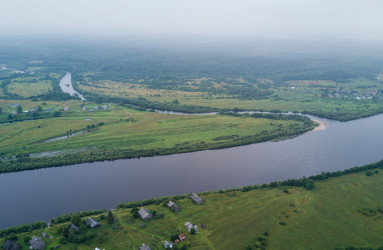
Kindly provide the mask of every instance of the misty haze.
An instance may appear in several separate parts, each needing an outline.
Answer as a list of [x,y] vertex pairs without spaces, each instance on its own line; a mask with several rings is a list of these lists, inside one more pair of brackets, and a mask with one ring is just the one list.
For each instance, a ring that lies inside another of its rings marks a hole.
[[383,92],[382,1],[279,1],[200,1],[165,1],[143,0],[81,1],[15,0],[3,2],[0,9],[0,242],[3,249],[260,249],[382,249],[383,187]]

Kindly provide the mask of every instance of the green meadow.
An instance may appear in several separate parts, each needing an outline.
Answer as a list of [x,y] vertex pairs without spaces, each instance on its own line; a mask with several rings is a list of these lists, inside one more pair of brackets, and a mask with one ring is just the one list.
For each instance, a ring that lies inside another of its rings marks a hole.
[[[233,139],[237,139],[237,143],[245,138],[252,137],[260,139],[267,133],[273,139],[281,139],[300,129],[307,131],[314,128],[314,124],[307,125],[300,121],[290,120],[273,120],[265,118],[241,117],[222,115],[209,115],[191,116],[162,114],[144,111],[138,111],[114,105],[107,110],[89,112],[79,111],[79,106],[73,105],[73,111],[66,112],[62,111],[60,117],[54,117],[47,119],[37,119],[0,125],[0,132],[3,136],[0,141],[0,148],[3,156],[13,155],[20,152],[27,154],[56,151],[73,151],[87,149],[114,149],[112,148],[140,150],[171,148],[181,144],[209,144],[218,142],[222,145],[229,145],[233,143]],[[48,142],[45,141],[80,131],[86,131],[86,133],[61,140]],[[91,103],[86,106],[91,107]]]

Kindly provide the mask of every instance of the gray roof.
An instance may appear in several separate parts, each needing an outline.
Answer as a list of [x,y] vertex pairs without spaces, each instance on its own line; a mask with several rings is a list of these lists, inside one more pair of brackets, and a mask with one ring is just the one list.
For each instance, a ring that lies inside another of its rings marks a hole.
[[176,212],[179,211],[180,211],[181,208],[174,202],[173,201],[169,201],[167,204],[168,207],[172,209],[172,210]]
[[86,220],[86,225],[91,226],[89,227],[94,228],[100,226],[100,223],[94,219],[90,217]]
[[169,241],[165,241],[163,245],[165,249],[166,248],[173,248],[173,243]]
[[152,216],[150,212],[146,209],[145,208],[141,208],[138,212],[142,219],[147,220],[152,218]]
[[41,250],[46,248],[46,246],[44,242],[41,238],[42,237],[39,237],[33,236],[31,240],[29,241],[30,245],[30,248],[33,249]]
[[151,249],[148,245],[142,244],[142,246],[138,249],[143,250],[150,250]]
[[69,230],[74,230],[78,232],[82,231],[76,226],[72,224],[71,224],[69,228]]
[[192,193],[191,197],[190,195],[190,199],[191,199],[197,204],[202,204],[204,202],[203,199],[196,194],[195,193]]

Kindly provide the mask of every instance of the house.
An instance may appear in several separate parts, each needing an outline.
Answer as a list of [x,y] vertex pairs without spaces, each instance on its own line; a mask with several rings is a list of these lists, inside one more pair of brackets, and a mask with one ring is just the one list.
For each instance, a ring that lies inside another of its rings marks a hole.
[[165,249],[166,248],[173,248],[173,243],[169,241],[165,241],[163,245]]
[[43,240],[39,237],[33,236],[31,240],[29,241],[30,245],[30,249],[34,249],[41,250],[46,248],[46,246]]
[[186,237],[184,234],[180,234],[179,237],[179,238],[181,241],[187,238]]
[[177,212],[181,210],[181,209],[175,202],[171,201],[170,200],[167,204],[167,206],[175,212]]
[[147,220],[151,219],[152,217],[151,213],[146,209],[145,208],[141,208],[138,212],[142,219]]
[[94,110],[98,110],[99,108],[100,107],[96,106],[95,105]]
[[82,111],[87,111],[87,106],[83,106],[82,109]]
[[185,224],[186,231],[187,229],[190,233],[192,228],[193,229],[194,227],[195,233],[198,233],[198,227],[197,225],[193,225],[193,224],[187,221]]
[[106,110],[107,108],[107,106],[105,105],[103,105],[103,109]]
[[141,247],[138,249],[143,250],[150,250],[151,248],[147,245],[143,243]]
[[16,242],[11,240],[6,240],[2,246],[3,249],[6,250],[16,250],[20,249],[20,245]]
[[96,227],[100,226],[100,223],[94,219],[90,217],[86,220],[86,225],[92,228],[96,228]]
[[77,232],[81,232],[81,230],[76,226],[72,224],[69,226],[69,231],[73,230]]
[[69,107],[64,107],[64,111],[69,111]]
[[193,227],[193,224],[187,221],[185,224],[186,231],[187,229],[190,233],[190,231]]
[[45,232],[42,233],[43,238],[46,238],[50,236]]
[[195,193],[192,193],[191,197],[190,195],[190,199],[194,201],[197,205],[202,204],[203,204],[204,200],[203,202],[203,199],[196,194]]
[[48,107],[44,110],[47,111],[52,111],[52,108]]
[[201,228],[206,229],[206,225],[205,224],[201,224]]
[[12,112],[13,115],[17,115],[19,113],[15,110],[13,111]]
[[195,231],[195,233],[198,233],[198,227],[199,226],[195,225],[193,227]]

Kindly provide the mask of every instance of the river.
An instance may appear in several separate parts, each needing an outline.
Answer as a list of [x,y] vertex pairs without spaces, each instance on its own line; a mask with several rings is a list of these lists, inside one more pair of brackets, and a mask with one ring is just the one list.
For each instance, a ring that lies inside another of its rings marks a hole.
[[311,117],[328,125],[325,130],[307,133],[292,139],[275,142],[267,142],[225,149],[134,159],[110,161],[74,165],[70,166],[4,174],[0,174],[0,228],[8,227],[40,220],[46,221],[61,214],[78,211],[114,207],[119,203],[141,199],[194,192],[240,187],[246,185],[268,183],[272,181],[313,175],[326,171],[336,171],[375,162],[383,158],[383,114],[371,117],[347,122],[341,122],[315,117]]
[[78,95],[80,99],[84,101],[86,100],[83,95],[78,92],[73,88],[71,80],[71,73],[69,72],[67,72],[65,76],[61,79],[59,85],[64,93],[68,93],[72,96],[76,94]]

